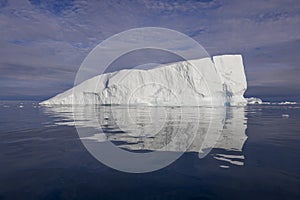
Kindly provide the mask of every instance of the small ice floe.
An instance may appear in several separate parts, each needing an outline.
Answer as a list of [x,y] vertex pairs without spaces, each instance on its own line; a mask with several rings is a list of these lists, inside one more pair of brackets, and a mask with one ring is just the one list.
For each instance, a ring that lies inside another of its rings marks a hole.
[[225,169],[231,168],[227,165],[221,165],[218,167]]
[[23,105],[19,105],[19,108],[23,108],[24,106]]
[[289,114],[282,114],[282,118],[289,118]]
[[287,101],[278,103],[280,105],[294,105],[298,103],[296,102],[292,102]]
[[253,97],[249,97],[251,98],[245,98],[247,102],[247,104],[262,104],[263,103],[261,99],[259,98]]

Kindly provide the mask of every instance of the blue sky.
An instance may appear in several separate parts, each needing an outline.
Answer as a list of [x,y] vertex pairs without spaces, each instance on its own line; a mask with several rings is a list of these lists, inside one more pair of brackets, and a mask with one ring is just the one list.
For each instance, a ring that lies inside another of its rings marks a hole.
[[238,53],[243,55],[248,83],[247,96],[256,96],[268,100],[300,100],[300,58],[299,54],[300,46],[300,0],[257,0],[245,1],[241,0],[159,1],[75,1],[49,1],[33,0],[29,1],[7,0],[0,0],[0,99],[28,99],[43,100],[67,89],[72,87],[76,73],[82,61],[93,48],[102,41],[114,34],[133,28],[149,26],[155,26],[173,29],[186,34],[202,44],[210,55]]

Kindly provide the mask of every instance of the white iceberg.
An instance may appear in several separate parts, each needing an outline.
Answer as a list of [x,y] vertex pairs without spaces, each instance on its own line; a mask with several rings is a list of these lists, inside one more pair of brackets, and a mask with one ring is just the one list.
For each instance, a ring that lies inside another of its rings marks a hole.
[[[80,105],[99,104],[136,105],[142,104],[147,105],[207,106],[205,105],[221,106],[225,105],[238,106],[246,105],[248,103],[243,96],[247,86],[243,63],[241,55],[222,55],[209,58],[205,58],[178,62],[169,64],[148,70],[134,69],[118,71],[99,75],[87,80],[72,88],[47,100],[39,103],[43,105],[61,105],[76,104]],[[214,78],[216,73],[219,78]]]

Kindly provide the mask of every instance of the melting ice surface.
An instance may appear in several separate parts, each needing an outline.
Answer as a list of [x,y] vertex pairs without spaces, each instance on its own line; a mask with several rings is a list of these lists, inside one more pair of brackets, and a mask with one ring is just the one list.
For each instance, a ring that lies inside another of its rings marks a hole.
[[[132,106],[128,107],[122,106],[76,106],[73,111],[72,106],[54,106],[45,108],[47,113],[55,114],[65,119],[65,122],[60,121],[55,124],[60,125],[67,125],[76,126],[79,131],[79,136],[87,148],[91,147],[97,143],[101,143],[110,141],[120,148],[131,151],[137,151],[179,152],[183,151],[199,153],[200,159],[206,156],[212,148],[228,150],[228,154],[220,154],[214,155],[214,159],[225,161],[221,167],[228,167],[231,165],[243,165],[244,157],[242,153],[242,149],[247,137],[245,133],[247,126],[247,120],[244,114],[244,107],[219,107],[215,108],[203,107],[164,107]],[[75,121],[72,120],[75,115]],[[96,154],[102,152],[93,152]]]

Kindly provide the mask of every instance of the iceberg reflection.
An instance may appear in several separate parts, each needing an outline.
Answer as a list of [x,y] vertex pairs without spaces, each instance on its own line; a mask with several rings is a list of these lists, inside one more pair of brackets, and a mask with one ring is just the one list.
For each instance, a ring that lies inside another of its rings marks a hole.
[[243,160],[242,149],[247,137],[245,133],[247,126],[247,121],[244,107],[219,107],[215,108],[201,107],[172,107],[110,106],[79,106],[75,107],[67,106],[44,107],[46,113],[65,119],[57,122],[56,125],[76,125],[80,139],[87,148],[95,148],[95,143],[104,143],[110,141],[114,145],[126,151],[143,152],[153,151],[162,152],[199,152],[199,157],[203,158],[214,148],[226,150],[229,152],[236,152],[235,155],[219,154],[214,155],[215,159],[235,165],[243,165]]

